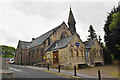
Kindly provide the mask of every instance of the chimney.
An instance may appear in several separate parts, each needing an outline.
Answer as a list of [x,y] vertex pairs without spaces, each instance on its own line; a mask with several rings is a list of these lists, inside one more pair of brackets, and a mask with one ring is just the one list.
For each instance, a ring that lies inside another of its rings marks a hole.
[[32,41],[36,39],[34,38],[32,38]]

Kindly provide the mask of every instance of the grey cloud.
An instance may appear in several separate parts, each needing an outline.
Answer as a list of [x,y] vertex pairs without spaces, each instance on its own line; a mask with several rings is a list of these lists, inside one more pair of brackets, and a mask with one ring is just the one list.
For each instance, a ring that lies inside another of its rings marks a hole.
[[[100,32],[98,31],[102,31],[103,29],[103,24],[101,25],[105,20],[107,15],[107,12],[109,12],[113,6],[110,6],[115,4],[117,3],[109,2],[71,2],[73,3],[67,2],[20,2],[14,3],[16,2],[10,4],[13,6],[14,10],[15,9],[22,12],[28,16],[30,16],[39,15],[43,17],[43,19],[47,19],[48,21],[53,20],[57,20],[58,16],[64,12],[68,13],[69,7],[71,4],[76,21],[79,25],[79,21],[80,22],[86,26],[80,27],[87,32],[87,31],[89,27],[90,24],[92,24],[98,32],[99,34]],[[101,30],[99,30],[99,27],[101,27]],[[68,16],[66,15],[65,15],[66,17]]]
[[[52,24],[56,24],[57,21],[61,19],[61,20],[65,20],[61,18],[64,18],[64,16],[67,20],[70,5],[71,5],[73,12],[74,15],[77,23],[77,26],[75,27],[82,30],[77,30],[82,32],[79,35],[83,37],[84,37],[88,36],[86,34],[88,31],[90,23],[91,24],[93,25],[95,29],[98,34],[103,36],[103,28],[104,22],[106,18],[107,14],[107,12],[109,12],[113,6],[112,7],[113,3],[115,5],[117,3],[106,2],[108,3],[100,2],[71,2],[73,3],[67,2],[53,2],[55,3],[49,2],[10,2],[10,4],[15,11],[16,9],[16,11],[24,14],[29,17],[32,16],[41,16],[40,18],[47,20],[45,21],[47,22],[42,21],[45,23],[41,23],[41,26],[43,26],[43,24],[49,25],[49,24],[53,26]],[[16,34],[13,32],[14,33],[7,32],[3,30],[2,35],[0,35],[1,36],[6,40],[7,40],[8,43],[11,42],[16,44],[20,37],[21,39],[22,40],[31,40],[28,35],[22,34]],[[32,30],[36,27],[37,23],[35,25],[33,24],[32,26],[27,24],[27,25],[21,21],[21,23],[19,21],[17,24],[22,27],[18,27],[22,30],[24,26],[28,26],[24,29],[29,29],[30,35],[35,34],[37,34],[35,30],[34,33]],[[43,27],[47,27],[49,26],[45,26]],[[22,25],[20,24],[24,24],[25,25]],[[79,25],[83,24],[82,25],[82,26]],[[32,27],[31,28],[31,29],[28,28]],[[49,28],[44,28],[47,29]],[[85,36],[82,35],[84,34]],[[23,17],[22,19],[24,19]],[[13,22],[12,24],[14,24]],[[61,24],[60,22],[59,24]],[[14,29],[16,29],[15,27]],[[5,36],[2,36],[3,35]],[[17,36],[18,35],[20,36]]]
[[56,20],[60,14],[61,15],[64,12],[68,13],[69,12],[65,10],[69,10],[69,6],[72,6],[73,7],[73,11],[75,11],[75,14],[78,14],[74,16],[80,16],[75,19],[78,19],[82,22],[86,24],[87,23],[92,24],[96,23],[94,24],[99,24],[99,22],[103,20],[105,17],[109,8],[110,8],[114,7],[108,4],[114,4],[111,2],[71,2],[73,3],[67,2],[11,2],[12,7],[18,11],[20,11],[24,13],[25,15],[30,16],[39,15],[43,17],[45,19],[53,20],[54,19]]
[[[4,29],[0,29],[0,31],[1,35],[0,33],[1,40],[3,40],[7,43],[16,44],[21,36],[21,39],[23,37],[25,39],[26,38],[27,40],[27,38],[26,34],[25,34],[22,36],[18,34],[19,33],[15,33],[11,31],[7,31]],[[25,36],[26,37],[24,37],[24,36]]]
[[17,39],[17,37],[13,34],[9,32],[4,31],[4,32],[1,33],[2,37],[2,39],[6,40],[6,42],[11,43],[16,43]]
[[60,8],[64,6],[61,6],[63,5],[58,3],[44,2],[18,2],[20,3],[16,2],[18,3],[14,2],[11,2],[10,4],[15,10],[23,12],[25,15],[30,16],[39,15],[43,17],[44,18],[48,19],[52,19],[56,17],[60,14],[61,14],[62,9],[63,11],[64,12],[63,8]]

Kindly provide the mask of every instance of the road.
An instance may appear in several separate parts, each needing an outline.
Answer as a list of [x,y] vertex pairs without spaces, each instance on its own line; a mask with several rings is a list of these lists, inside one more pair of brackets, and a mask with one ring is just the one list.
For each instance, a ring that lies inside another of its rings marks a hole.
[[[56,74],[43,71],[33,69],[27,68],[23,66],[17,65],[11,65],[9,66],[10,70],[12,70],[14,72],[15,76],[15,80],[82,80],[80,79],[70,78],[60,75]],[[83,80],[99,80],[96,78],[83,78]],[[108,78],[104,78],[104,79],[102,77],[102,80],[118,80],[119,79],[114,79],[110,78],[112,79]],[[83,77],[81,76],[83,75],[79,76],[79,77]]]
[[39,80],[40,78],[43,79],[44,78],[45,79],[46,78],[48,80],[48,78],[51,78],[53,80],[53,77],[55,79],[59,78],[57,79],[61,78],[61,79],[66,77],[60,75],[51,73],[45,72],[38,70],[31,69],[24,67],[23,67],[19,65],[11,65],[9,66],[10,70],[12,70],[15,74],[15,78],[21,79],[25,78],[26,80],[27,78],[30,79],[31,78],[36,80],[37,78]]

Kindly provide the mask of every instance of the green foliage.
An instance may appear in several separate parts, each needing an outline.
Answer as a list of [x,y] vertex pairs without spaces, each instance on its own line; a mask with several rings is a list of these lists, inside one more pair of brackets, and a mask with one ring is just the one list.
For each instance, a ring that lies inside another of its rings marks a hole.
[[120,10],[119,12],[112,14],[112,19],[111,23],[109,27],[112,32],[116,27],[117,27],[119,22],[120,22]]
[[3,54],[2,57],[9,58],[13,58],[14,56],[15,55],[7,54]]
[[91,34],[87,37],[89,37],[88,40],[94,40],[92,39],[97,38],[97,36],[94,29],[92,25],[90,25],[89,28],[88,32]]
[[103,50],[104,60],[105,64],[111,64],[112,63],[112,59],[113,55],[112,57],[110,53],[109,55],[109,51],[107,47],[108,46],[103,46]]
[[2,57],[6,57],[10,58],[14,57],[14,55],[16,51],[17,50],[13,47],[4,45],[0,45],[0,46],[2,49]]
[[113,56],[109,58],[118,59],[120,59],[120,34],[119,36],[120,32],[120,7],[119,5],[116,9],[115,6],[112,11],[111,11],[107,17],[107,18],[106,22],[104,26],[105,35],[104,39],[105,37],[105,43],[107,47],[107,51],[105,52],[106,54],[104,55],[111,56],[111,55]]
[[100,36],[98,36],[98,42],[100,43],[101,47],[103,47],[103,43],[100,41],[102,40]]

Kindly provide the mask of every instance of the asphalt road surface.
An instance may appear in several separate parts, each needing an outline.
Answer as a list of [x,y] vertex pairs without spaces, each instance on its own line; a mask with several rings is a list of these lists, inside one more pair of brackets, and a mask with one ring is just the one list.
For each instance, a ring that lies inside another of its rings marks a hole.
[[10,71],[11,69],[15,74],[15,78],[65,78],[65,77],[60,75],[51,73],[45,72],[38,70],[31,69],[27,68],[17,65],[10,65],[9,69],[10,67]]

